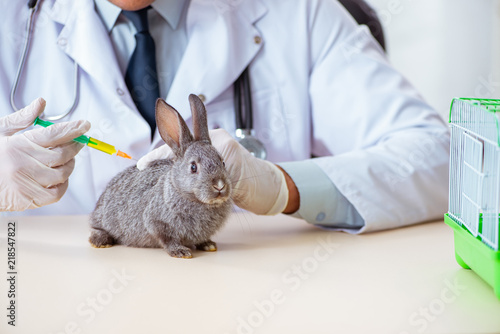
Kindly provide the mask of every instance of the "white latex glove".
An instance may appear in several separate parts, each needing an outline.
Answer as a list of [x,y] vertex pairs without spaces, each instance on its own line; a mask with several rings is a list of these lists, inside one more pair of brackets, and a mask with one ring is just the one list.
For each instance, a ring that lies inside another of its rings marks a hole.
[[35,208],[53,203],[59,200],[67,190],[68,184],[68,178],[74,168],[74,157],[84,145],[71,140],[90,130],[90,124],[86,121],[77,121],[55,124],[46,128],[38,128],[15,135],[15,133],[32,125],[36,117],[42,113],[45,107],[45,101],[39,98],[23,109],[4,117],[0,118],[0,188],[0,211],[18,211]]
[[[223,129],[216,129],[209,132],[212,143],[222,156],[233,183],[233,199],[236,205],[243,209],[259,214],[268,215],[274,215],[282,212],[285,208],[288,202],[288,190],[283,172],[275,165],[267,161],[256,158],[253,156]],[[170,156],[171,150],[168,145],[164,145],[149,153],[140,159],[137,164],[137,168],[141,170],[145,168],[153,160],[166,158]]]

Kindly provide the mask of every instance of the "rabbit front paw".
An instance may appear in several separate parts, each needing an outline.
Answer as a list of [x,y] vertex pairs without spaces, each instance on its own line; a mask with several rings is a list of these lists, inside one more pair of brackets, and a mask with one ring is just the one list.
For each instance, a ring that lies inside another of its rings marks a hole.
[[173,246],[169,246],[167,249],[168,254],[173,257],[178,258],[183,258],[187,259],[193,257],[191,251],[188,247],[180,245],[177,245]]
[[89,242],[93,248],[107,248],[111,247],[115,244],[114,240],[106,231],[92,228],[91,230],[91,234],[89,238]]
[[217,247],[216,243],[210,240],[209,240],[202,243],[196,245],[196,248],[199,250],[211,252],[217,251]]

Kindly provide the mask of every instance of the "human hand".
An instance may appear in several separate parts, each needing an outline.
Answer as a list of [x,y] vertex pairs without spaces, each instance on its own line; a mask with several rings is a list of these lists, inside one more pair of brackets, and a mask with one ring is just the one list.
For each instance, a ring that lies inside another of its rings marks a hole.
[[45,101],[39,98],[23,109],[4,117],[0,117],[0,156],[2,160],[0,167],[0,211],[20,211],[35,208],[56,202],[61,198],[68,188],[68,178],[74,168],[74,157],[84,145],[71,140],[89,131],[90,123],[86,121],[75,121],[55,124],[49,127],[30,130],[20,134],[14,135],[15,133],[32,125],[34,121],[43,111],[45,107]]
[[[209,132],[212,144],[219,152],[223,158],[233,184],[233,199],[236,205],[243,209],[259,214],[268,215],[274,215],[283,212],[287,206],[289,198],[286,175],[282,170],[275,165],[267,161],[256,158],[252,155],[236,141],[224,129],[216,129]],[[140,159],[137,164],[137,168],[141,170],[147,167],[148,163],[157,159],[163,159],[169,157],[171,153],[171,149],[168,145],[164,145],[149,153]]]

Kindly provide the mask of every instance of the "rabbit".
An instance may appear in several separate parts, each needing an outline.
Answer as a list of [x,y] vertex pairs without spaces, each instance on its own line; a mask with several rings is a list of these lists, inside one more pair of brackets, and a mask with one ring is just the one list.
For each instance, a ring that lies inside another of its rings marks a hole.
[[166,250],[170,256],[180,258],[192,258],[192,247],[206,251],[217,251],[216,243],[210,239],[224,224],[232,210],[232,185],[222,157],[211,144],[207,123],[206,109],[201,100],[195,95],[191,94],[189,98],[192,114],[194,137],[179,113],[162,99],[157,100],[155,109],[157,126],[162,139],[172,148],[173,158],[152,161],[142,172],[134,166],[129,167],[111,180],[97,202],[95,209],[90,216],[90,244],[97,248],[103,248],[118,244],[134,247],[160,247]]

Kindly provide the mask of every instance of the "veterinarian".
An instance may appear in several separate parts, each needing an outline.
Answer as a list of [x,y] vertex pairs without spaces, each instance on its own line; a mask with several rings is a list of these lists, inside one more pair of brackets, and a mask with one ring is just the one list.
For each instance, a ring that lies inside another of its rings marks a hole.
[[[287,1],[238,0],[94,0],[39,0],[31,12],[26,1],[0,0],[2,5],[0,43],[0,150],[2,157],[0,172],[0,210],[25,214],[85,214],[90,212],[108,181],[132,162],[87,149],[69,140],[89,130],[88,120],[93,126],[87,134],[103,140],[138,158],[163,144],[155,128],[150,103],[160,96],[179,111],[191,126],[187,96],[196,93],[206,104],[211,132],[212,141],[222,154],[232,175],[237,179],[235,201],[240,207],[259,214],[292,213],[310,223],[355,233],[398,227],[441,217],[446,208],[449,135],[447,128],[438,115],[388,62],[383,50],[365,26],[359,26],[340,3],[331,0]],[[233,140],[237,127],[234,84],[246,68],[251,91],[253,134],[265,148],[268,162],[256,158]],[[59,119],[60,124],[44,129],[27,128],[42,111],[45,119]],[[161,147],[139,162],[141,169],[151,158],[168,156],[168,149]],[[29,49],[24,51],[30,14],[32,21]],[[25,64],[19,72],[20,59]]]

